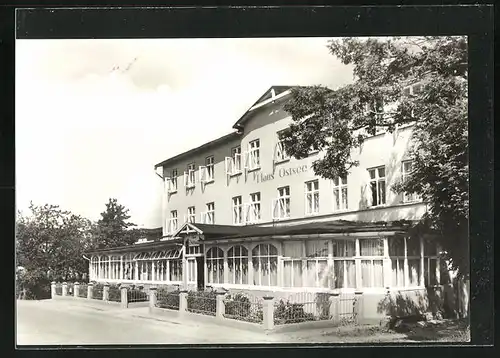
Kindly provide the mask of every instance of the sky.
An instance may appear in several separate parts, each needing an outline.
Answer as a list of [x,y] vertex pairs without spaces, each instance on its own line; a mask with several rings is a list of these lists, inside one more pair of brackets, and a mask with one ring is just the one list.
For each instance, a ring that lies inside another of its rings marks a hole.
[[155,174],[154,164],[231,132],[232,126],[245,111],[272,85],[324,85],[334,89],[352,81],[352,70],[329,53],[326,46],[329,38],[271,38],[267,39],[206,39],[16,40],[16,209],[26,212],[31,201],[36,205],[52,204],[96,221],[111,196],[129,209],[130,221],[147,228],[161,227],[162,180]]

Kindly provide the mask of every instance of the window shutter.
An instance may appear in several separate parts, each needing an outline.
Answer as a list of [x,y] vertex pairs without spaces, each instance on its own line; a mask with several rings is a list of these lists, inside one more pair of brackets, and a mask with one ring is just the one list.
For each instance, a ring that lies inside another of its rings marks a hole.
[[245,151],[244,154],[244,168],[245,170],[249,169],[249,161],[250,153],[247,151]]
[[183,219],[184,223],[188,222],[187,221],[187,216],[185,213]]
[[271,210],[272,212],[272,219],[274,220],[278,218],[276,214],[277,204],[279,199],[273,199],[272,202]]
[[201,183],[203,183],[207,181],[207,167],[205,166],[200,166],[199,169],[199,179]]
[[230,157],[225,157],[225,171],[226,175],[230,175],[231,173],[231,168],[232,158]]
[[187,187],[188,185],[188,180],[189,172],[184,172],[184,186]]

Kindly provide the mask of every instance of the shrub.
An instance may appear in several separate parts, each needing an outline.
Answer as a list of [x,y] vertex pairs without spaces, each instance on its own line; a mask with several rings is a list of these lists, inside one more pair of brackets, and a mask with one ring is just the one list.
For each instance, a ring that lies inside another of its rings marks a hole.
[[237,319],[252,322],[263,322],[263,309],[261,304],[252,303],[248,297],[241,293],[238,293],[233,296],[227,295],[225,299],[225,316],[229,316]]
[[103,291],[103,284],[99,283],[94,283],[93,285],[92,294],[92,298],[95,299],[102,299]]
[[306,313],[303,308],[304,304],[285,302],[281,299],[275,307],[274,312],[274,322],[277,324],[285,324],[301,322],[306,321],[315,321],[314,315],[310,313]]
[[119,285],[110,285],[109,287],[108,296],[108,300],[110,301],[117,302],[121,302],[121,293]]
[[167,287],[160,287],[157,291],[157,298],[156,307],[162,308],[173,309],[178,310],[180,301],[180,291],[177,289],[172,290]]
[[141,290],[143,286],[139,286],[139,288],[135,288],[135,286],[133,286],[127,290],[127,301],[130,302],[144,302],[149,300],[148,295],[145,291]]
[[210,314],[215,316],[216,310],[216,297],[217,295],[215,291],[189,291],[187,298],[187,305],[188,311]]

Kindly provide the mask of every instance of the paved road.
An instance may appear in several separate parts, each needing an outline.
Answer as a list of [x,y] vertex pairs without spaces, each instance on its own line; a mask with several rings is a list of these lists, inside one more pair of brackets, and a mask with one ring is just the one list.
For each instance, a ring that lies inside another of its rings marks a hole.
[[68,300],[46,300],[42,301],[17,301],[17,345],[78,345],[111,344],[201,344],[260,343],[283,342],[283,338],[262,333],[240,330],[207,323],[189,322],[171,322],[161,321],[148,316],[148,308],[134,308],[122,309],[117,306],[106,306],[85,304]]

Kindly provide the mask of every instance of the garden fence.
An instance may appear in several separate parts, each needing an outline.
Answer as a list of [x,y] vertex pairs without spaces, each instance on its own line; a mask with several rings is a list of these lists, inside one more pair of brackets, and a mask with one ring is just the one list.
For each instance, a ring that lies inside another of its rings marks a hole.
[[187,310],[191,312],[207,315],[216,316],[216,299],[217,295],[215,291],[210,290],[208,291],[189,291],[187,298]]
[[140,288],[130,287],[132,288],[128,288],[127,293],[127,301],[128,303],[141,302],[145,302],[149,301],[149,293]]
[[101,285],[93,285],[92,292],[92,299],[101,300],[103,299],[103,286]]
[[262,324],[263,320],[263,299],[252,295],[240,293],[237,293],[233,295],[229,294],[224,297],[224,317],[226,318]]
[[55,289],[55,294],[61,296],[62,294],[62,284],[56,284]]
[[120,287],[112,285],[114,286],[109,286],[108,295],[108,300],[114,302],[121,302],[121,292]]
[[78,297],[87,298],[88,289],[88,285],[86,284],[80,284],[79,287]]
[[156,307],[174,310],[179,310],[180,300],[180,291],[177,287],[173,289],[170,289],[166,287],[161,287],[157,289],[157,294]]

